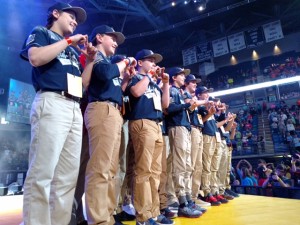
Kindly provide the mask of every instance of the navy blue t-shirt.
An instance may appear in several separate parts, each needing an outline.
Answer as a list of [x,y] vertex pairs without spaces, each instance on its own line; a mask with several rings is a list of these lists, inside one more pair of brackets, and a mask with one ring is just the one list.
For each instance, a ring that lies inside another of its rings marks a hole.
[[[67,91],[67,73],[77,76],[81,76],[81,69],[80,64],[78,60],[78,54],[72,47],[68,46],[68,47],[56,56],[53,60],[46,64],[42,66],[37,67],[33,67],[32,72],[32,82],[34,87],[36,91],[41,90],[48,90]],[[58,34],[41,26],[36,26],[32,31],[25,43],[21,52],[21,57],[28,60],[28,51],[30,47],[41,47],[49,45],[57,42],[65,38]]]
[[94,65],[88,90],[89,98],[89,102],[102,101],[110,101],[116,103],[120,106],[122,106],[122,94],[121,83],[122,81],[120,77],[120,72],[118,67],[116,64],[112,64],[109,58],[105,57],[101,52],[98,52]]
[[184,98],[180,91],[180,89],[174,86],[173,85],[170,89],[170,103],[167,112],[168,114],[166,118],[167,127],[178,126],[183,126],[187,128],[189,130],[191,130],[191,127],[187,111],[191,104],[189,103],[184,103]]
[[[201,121],[200,121],[198,116],[202,117],[201,116],[199,112],[198,107],[196,107],[191,113],[189,110],[189,114],[190,120],[191,125],[198,127],[203,127],[203,123],[201,118]],[[184,97],[186,99],[192,99],[192,97],[190,93],[186,91],[185,90]]]
[[[218,131],[217,124],[215,123],[217,123],[213,116],[210,116],[204,123],[204,128],[202,129],[202,133],[206,135],[213,136],[215,136]],[[202,117],[204,117],[208,115],[208,112],[205,106],[201,106],[197,109],[199,109],[199,113],[200,113]]]
[[131,87],[135,86],[140,80],[142,80],[145,75],[139,74],[138,74],[132,78],[126,90],[126,93],[129,97],[130,111],[128,115],[128,119],[131,120],[143,119],[158,120],[162,121],[162,117],[163,117],[162,111],[155,109],[154,104],[153,96],[156,95],[160,95],[160,99],[161,99],[162,93],[161,89],[154,82],[150,82],[146,91],[142,96],[138,97],[134,97],[131,93],[130,91]]

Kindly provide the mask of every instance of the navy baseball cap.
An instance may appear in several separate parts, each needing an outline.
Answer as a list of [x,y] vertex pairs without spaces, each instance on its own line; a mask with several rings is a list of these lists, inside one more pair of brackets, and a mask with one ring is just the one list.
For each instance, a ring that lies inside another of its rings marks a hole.
[[195,92],[197,96],[198,95],[207,92],[212,92],[213,90],[213,88],[209,88],[208,90],[208,88],[204,86],[201,86],[197,88]]
[[192,81],[196,81],[196,83],[200,83],[201,81],[201,79],[200,78],[196,78],[195,75],[191,74],[190,73],[187,77],[186,75],[185,83],[188,83]]
[[83,8],[79,7],[74,7],[69,4],[64,3],[60,2],[59,2],[48,8],[48,12],[49,14],[53,12],[53,10],[68,11],[73,11],[75,13],[76,17],[76,22],[79,24],[81,24],[85,22],[87,17],[86,11]]
[[173,67],[169,69],[168,68],[168,73],[170,77],[170,78],[177,75],[181,73],[184,73],[185,75],[186,76],[190,74],[190,69],[186,69],[178,67]]
[[161,54],[155,53],[151,50],[145,49],[143,49],[141,50],[136,54],[135,58],[136,60],[140,60],[148,58],[153,58],[155,59],[155,63],[157,63],[161,62],[163,58]]
[[126,56],[122,55],[114,55],[113,57],[112,55],[111,62],[113,64],[118,63],[119,62],[126,58]]
[[90,41],[93,41],[95,38],[97,34],[106,34],[110,35],[110,34],[115,36],[116,37],[116,41],[118,45],[123,43],[125,40],[125,36],[120,32],[116,32],[113,28],[106,25],[102,25],[95,27],[92,32],[90,36]]

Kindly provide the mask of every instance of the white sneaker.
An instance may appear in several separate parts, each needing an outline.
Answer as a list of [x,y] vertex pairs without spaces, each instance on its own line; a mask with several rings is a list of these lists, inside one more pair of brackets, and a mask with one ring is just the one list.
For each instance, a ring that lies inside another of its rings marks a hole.
[[198,198],[194,200],[195,202],[195,204],[199,205],[201,207],[207,207],[211,206],[211,203],[207,202],[204,201]]

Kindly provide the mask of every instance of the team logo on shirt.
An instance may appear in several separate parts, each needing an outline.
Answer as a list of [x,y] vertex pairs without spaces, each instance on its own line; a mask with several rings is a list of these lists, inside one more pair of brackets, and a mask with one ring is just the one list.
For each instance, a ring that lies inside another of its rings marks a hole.
[[26,44],[26,46],[33,42],[35,39],[35,34],[31,34],[27,39]]

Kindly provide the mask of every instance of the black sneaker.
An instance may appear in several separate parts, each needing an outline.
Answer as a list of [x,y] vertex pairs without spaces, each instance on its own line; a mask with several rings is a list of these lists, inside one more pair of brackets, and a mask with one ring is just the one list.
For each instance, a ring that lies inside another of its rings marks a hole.
[[168,206],[168,207],[171,211],[175,213],[176,212],[177,212],[179,207],[179,203],[177,202],[175,202],[169,205]]
[[87,220],[81,220],[83,221],[79,221],[78,220],[77,225],[88,225],[88,224]]
[[136,216],[132,215],[129,214],[124,211],[121,211],[121,212],[115,215],[114,216],[115,220],[118,221],[132,221],[136,219]]
[[193,209],[201,212],[202,214],[206,212],[208,210],[204,208],[203,208],[196,204],[194,203],[196,202],[191,201],[189,202],[188,203],[188,207],[189,207]]
[[162,214],[169,219],[173,219],[173,218],[177,217],[177,213],[173,212],[168,208],[164,208],[166,209],[161,210],[161,214]]
[[239,197],[239,194],[229,189],[226,189],[225,192],[226,193],[234,197]]
[[187,206],[186,206],[182,208],[179,208],[178,211],[178,217],[194,218],[197,218],[201,216],[202,214],[201,212],[193,209]]

